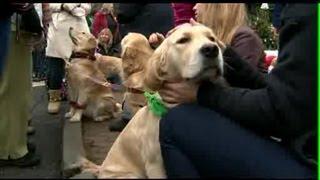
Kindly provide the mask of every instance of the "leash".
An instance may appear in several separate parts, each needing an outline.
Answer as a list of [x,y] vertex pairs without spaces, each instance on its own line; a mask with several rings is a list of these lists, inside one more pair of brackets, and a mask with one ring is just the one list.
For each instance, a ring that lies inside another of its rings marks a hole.
[[97,84],[101,85],[102,86],[107,88],[111,88],[113,90],[122,90],[124,86],[123,85],[115,84],[111,83],[107,81],[103,81],[99,79],[97,79],[93,77],[86,75],[80,74],[83,76],[89,79]]

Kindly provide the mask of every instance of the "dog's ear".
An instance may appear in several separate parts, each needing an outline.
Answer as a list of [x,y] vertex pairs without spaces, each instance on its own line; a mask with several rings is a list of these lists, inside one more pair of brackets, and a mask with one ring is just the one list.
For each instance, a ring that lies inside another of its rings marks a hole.
[[124,48],[122,55],[121,54],[122,59],[123,57],[128,58],[135,58],[139,52],[138,53],[137,49],[129,47],[125,47],[125,50]]
[[166,68],[167,70],[167,48],[164,47],[164,45],[160,45],[153,54],[148,61],[146,68],[146,72],[144,78],[144,84],[148,90],[155,91],[159,90],[162,86],[164,80],[165,70]]

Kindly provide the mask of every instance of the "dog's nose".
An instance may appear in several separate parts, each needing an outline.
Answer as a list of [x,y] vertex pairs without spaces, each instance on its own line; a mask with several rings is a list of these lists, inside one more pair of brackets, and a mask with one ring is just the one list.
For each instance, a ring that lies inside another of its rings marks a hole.
[[208,45],[209,44],[205,45],[202,47],[201,47],[200,51],[202,54],[203,55],[208,58],[213,58],[217,56],[219,52],[219,50],[217,46],[212,44]]

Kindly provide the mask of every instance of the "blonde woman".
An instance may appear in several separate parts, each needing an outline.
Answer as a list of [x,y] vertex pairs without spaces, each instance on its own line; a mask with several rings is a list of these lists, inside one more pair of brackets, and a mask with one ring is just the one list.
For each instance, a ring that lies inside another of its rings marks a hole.
[[264,50],[263,43],[261,39],[248,25],[247,12],[246,7],[244,3],[197,3],[193,9],[195,12],[195,17],[198,22],[210,27],[221,41],[230,46],[236,51],[241,58],[247,60],[252,66],[257,67],[260,71],[264,72],[268,71],[264,65],[264,59],[265,55]]

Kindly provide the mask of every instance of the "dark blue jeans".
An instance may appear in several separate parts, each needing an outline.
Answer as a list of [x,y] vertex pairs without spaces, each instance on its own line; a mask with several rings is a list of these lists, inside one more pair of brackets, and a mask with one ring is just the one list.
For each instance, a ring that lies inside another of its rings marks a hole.
[[10,29],[10,17],[4,19],[0,19],[0,41],[1,39],[0,47],[0,77],[1,77],[5,64],[7,54],[8,54],[9,45]]
[[64,60],[60,58],[50,57],[46,57],[47,63],[47,69],[48,67],[47,74],[47,85],[50,90],[59,90],[62,88],[62,84],[65,73],[65,64]]
[[181,105],[170,110],[167,115],[162,118],[160,122],[160,141],[162,154],[166,171],[169,178],[190,177],[242,177],[249,178],[253,177],[257,178],[298,178],[315,177],[315,173],[299,161],[296,158],[291,152],[276,142],[268,138],[261,137],[213,111],[196,105]]
[[45,48],[37,48],[32,51],[33,64],[33,72],[36,77],[41,78],[46,76],[46,62],[47,62],[45,58],[46,58],[45,53]]

